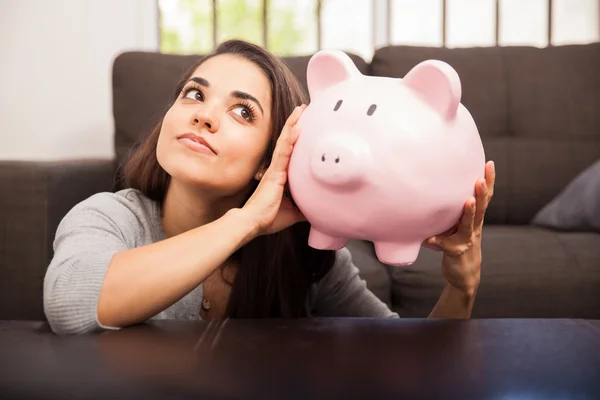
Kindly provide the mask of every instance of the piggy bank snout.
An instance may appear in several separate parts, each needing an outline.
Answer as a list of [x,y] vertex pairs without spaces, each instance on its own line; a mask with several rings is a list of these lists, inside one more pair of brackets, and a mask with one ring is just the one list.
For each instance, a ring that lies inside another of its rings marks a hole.
[[334,186],[351,186],[360,184],[363,177],[363,167],[365,159],[364,150],[367,144],[359,140],[341,136],[326,139],[315,145],[311,159],[311,171],[314,177],[322,183]]

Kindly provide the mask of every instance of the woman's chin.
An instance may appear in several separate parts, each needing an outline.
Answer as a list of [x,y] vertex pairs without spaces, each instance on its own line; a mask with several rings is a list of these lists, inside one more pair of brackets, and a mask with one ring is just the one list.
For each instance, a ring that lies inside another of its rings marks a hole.
[[188,190],[196,192],[204,196],[210,193],[212,196],[219,197],[228,197],[233,196],[244,191],[248,188],[248,185],[240,184],[237,182],[230,182],[221,178],[220,180],[217,174],[208,174],[202,170],[195,173],[188,170],[184,170],[170,174],[172,182],[184,187]]
[[198,162],[198,160],[191,160],[186,157],[179,157],[176,159],[165,157],[163,161],[159,159],[159,162],[163,168],[171,177],[172,183],[187,187],[193,191],[200,190],[205,195],[209,192],[218,197],[225,197],[234,196],[239,193],[246,192],[250,186],[252,177],[228,177],[223,175],[223,170],[212,163],[208,162]]

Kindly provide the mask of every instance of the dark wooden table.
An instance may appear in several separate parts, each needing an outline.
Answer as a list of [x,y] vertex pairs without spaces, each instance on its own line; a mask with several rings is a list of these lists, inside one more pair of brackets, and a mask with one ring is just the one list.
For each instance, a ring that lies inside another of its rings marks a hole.
[[81,398],[90,399],[279,398],[284,399],[317,398],[522,399],[544,398],[555,399],[600,399],[600,321],[578,320],[479,320],[462,321],[441,320],[317,319],[313,320],[229,320],[214,322],[158,322],[102,334],[62,337],[52,334],[44,323],[0,321],[0,398],[54,399]]

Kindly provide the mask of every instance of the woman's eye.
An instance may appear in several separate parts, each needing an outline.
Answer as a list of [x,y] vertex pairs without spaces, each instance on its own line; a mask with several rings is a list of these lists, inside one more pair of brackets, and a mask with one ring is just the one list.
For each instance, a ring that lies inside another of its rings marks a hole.
[[196,89],[191,89],[187,91],[184,97],[187,98],[199,101],[201,101],[203,100],[202,93],[200,90]]
[[245,120],[249,122],[253,121],[252,120],[252,114],[246,107],[242,106],[239,106],[234,109],[234,113],[235,113],[241,117]]

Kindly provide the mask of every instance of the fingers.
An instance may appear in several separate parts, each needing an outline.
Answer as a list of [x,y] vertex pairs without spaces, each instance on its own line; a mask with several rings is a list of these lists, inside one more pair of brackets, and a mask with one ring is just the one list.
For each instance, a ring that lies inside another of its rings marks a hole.
[[454,256],[462,254],[472,246],[473,241],[472,237],[474,230],[474,224],[476,209],[476,199],[472,197],[465,203],[463,213],[456,228],[456,233],[450,236],[448,236],[441,234],[428,238],[425,243],[430,247],[437,248],[449,255]]
[[495,165],[494,161],[490,161],[486,164],[485,173],[485,177],[488,190],[488,203],[490,202],[492,197],[493,197],[495,184],[496,174],[495,169]]
[[459,229],[460,221],[457,221],[457,223],[449,229],[444,232],[439,235],[441,236],[451,236],[457,233],[458,229]]
[[440,246],[441,242],[438,236],[432,236],[424,241],[422,245],[432,250],[438,251],[442,251],[442,249]]
[[476,195],[476,211],[474,225],[475,227],[482,226],[486,211],[493,196],[496,175],[495,172],[495,165],[493,161],[489,161],[485,166],[485,178],[477,181],[475,189]]
[[299,127],[295,125],[296,126],[291,127],[289,132],[288,143],[292,145],[293,146],[295,145],[299,136],[300,130],[300,128]]
[[278,142],[274,151],[271,163],[265,174],[265,179],[273,179],[280,178],[283,174],[284,176],[282,179],[282,184],[286,182],[285,176],[285,172],[287,169],[293,148],[293,144],[289,143],[286,139],[286,141]]
[[288,198],[284,197],[281,204],[279,209],[278,214],[271,228],[271,232],[276,232],[286,228],[300,222],[306,221],[305,217],[300,210],[293,206],[291,202]]
[[476,211],[476,198],[471,198],[465,203],[463,215],[460,220],[458,230],[456,235],[460,236],[462,240],[466,242],[471,240],[474,228],[474,222]]
[[[298,139],[299,133],[299,129],[296,125],[305,107],[300,106],[295,108],[291,115],[288,118],[277,141],[274,151],[270,167],[268,169],[265,178],[276,178],[285,173],[287,169],[294,145]],[[286,182],[284,178],[282,182]]]
[[297,129],[294,128],[298,121],[304,109],[302,106],[297,106],[294,110],[291,115],[287,119],[285,124],[276,143],[275,152],[283,146],[285,146],[288,144],[294,144],[297,137]]
[[285,130],[286,128],[295,126],[297,123],[302,113],[306,107],[307,106],[303,105],[301,106],[297,106],[290,115],[286,121],[286,122],[283,129]]
[[488,189],[486,181],[483,179],[477,181],[475,189],[476,195],[476,207],[474,225],[477,226],[482,226],[485,214],[488,204]]

